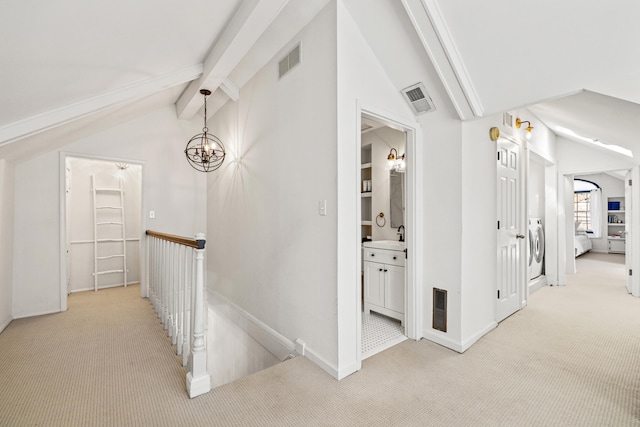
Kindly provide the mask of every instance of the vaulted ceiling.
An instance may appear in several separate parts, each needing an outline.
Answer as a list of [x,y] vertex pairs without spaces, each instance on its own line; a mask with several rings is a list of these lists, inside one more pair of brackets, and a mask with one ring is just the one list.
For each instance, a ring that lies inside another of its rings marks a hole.
[[[217,89],[211,102],[215,107],[237,97],[239,89],[330,1],[326,0],[150,0],[95,2],[68,0],[49,2],[30,0],[5,0],[0,21],[0,156],[17,161],[46,146],[52,136],[77,135],[115,124],[160,106],[175,104],[178,118],[192,119],[201,106],[200,88]],[[639,39],[640,3],[618,0],[604,2],[596,0],[559,2],[552,0],[504,2],[499,0],[472,2],[461,0],[342,0],[399,89],[435,73],[443,81],[443,94],[462,119],[470,119],[526,106],[552,129],[567,128],[578,135],[624,146],[640,154],[634,127],[640,101],[640,56],[633,53]]]

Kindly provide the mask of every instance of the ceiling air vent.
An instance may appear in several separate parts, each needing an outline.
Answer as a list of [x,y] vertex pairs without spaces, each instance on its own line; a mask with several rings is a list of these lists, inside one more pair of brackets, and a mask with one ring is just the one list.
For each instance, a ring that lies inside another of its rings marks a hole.
[[279,78],[282,78],[285,74],[296,66],[300,63],[300,44],[296,45],[279,63]]
[[402,93],[416,115],[421,114],[435,110],[435,107],[431,99],[428,95],[423,84],[422,83],[418,83],[413,85],[402,90]]

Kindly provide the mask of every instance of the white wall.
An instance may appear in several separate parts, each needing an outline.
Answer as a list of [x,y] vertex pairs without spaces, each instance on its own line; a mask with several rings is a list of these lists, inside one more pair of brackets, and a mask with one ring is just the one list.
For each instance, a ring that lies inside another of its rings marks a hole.
[[592,148],[585,143],[580,143],[558,136],[557,155],[558,172],[561,174],[584,174],[608,171],[628,169],[632,168],[635,164],[634,160],[625,156],[602,149],[596,147]]
[[[336,228],[336,102],[335,5],[329,5],[273,59],[242,88],[238,102],[229,102],[210,120],[209,127],[225,144],[229,155],[221,168],[209,175],[207,191],[208,206],[207,231],[210,242],[207,259],[208,285],[273,329],[290,340],[301,339],[307,344],[307,355],[334,374],[337,361]],[[278,60],[299,42],[301,43],[301,63],[279,80],[277,71]],[[327,200],[327,216],[319,216],[319,200]]]
[[527,185],[528,209],[528,218],[545,218],[546,195],[545,180],[545,165],[535,157],[531,156],[529,163]]
[[[206,177],[191,168],[184,157],[183,150],[189,138],[200,130],[196,122],[181,122],[176,119],[175,109],[171,105],[120,125],[78,140],[63,147],[61,151],[95,156],[144,161],[143,188],[143,209],[155,209],[156,220],[146,220],[146,226],[151,229],[179,235],[190,236],[204,229],[206,209],[204,197]],[[51,152],[15,166],[15,205],[13,287],[13,314],[14,318],[59,311],[62,305],[60,287],[60,160],[58,152]],[[36,261],[38,268],[32,268]]]
[[14,165],[3,159],[0,159],[0,265],[0,332],[5,328],[12,319],[11,300],[12,302],[12,271],[13,249],[13,216],[14,194]]

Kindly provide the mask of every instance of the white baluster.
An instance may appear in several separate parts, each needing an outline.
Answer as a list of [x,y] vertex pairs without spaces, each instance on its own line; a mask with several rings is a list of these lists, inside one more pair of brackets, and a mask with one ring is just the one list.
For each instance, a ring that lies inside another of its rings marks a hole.
[[205,324],[206,320],[204,306],[204,249],[205,239],[203,234],[199,234],[195,236],[199,244],[199,248],[195,250],[196,269],[195,286],[195,302],[193,308],[193,346],[191,350],[190,363],[190,370],[187,375],[187,388],[190,398],[209,392],[211,388],[211,378],[207,370],[206,364],[207,360],[205,341]]

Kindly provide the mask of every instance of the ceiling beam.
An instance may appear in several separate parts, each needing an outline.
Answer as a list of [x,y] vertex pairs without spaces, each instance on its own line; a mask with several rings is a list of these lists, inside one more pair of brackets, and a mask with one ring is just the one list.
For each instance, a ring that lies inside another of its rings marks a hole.
[[459,53],[436,0],[402,0],[403,5],[416,31],[423,46],[431,60],[461,120],[484,116],[484,108]]
[[202,76],[189,85],[176,103],[177,114],[180,119],[192,119],[203,104],[202,97],[199,93],[200,89],[207,89],[213,92],[220,86],[262,34],[277,17],[289,0],[244,0],[204,62],[204,68]]
[[202,74],[203,67],[201,63],[187,68],[143,81],[62,107],[0,127],[0,147],[74,121],[109,108],[120,105],[126,102],[130,102],[161,91],[194,80]]

